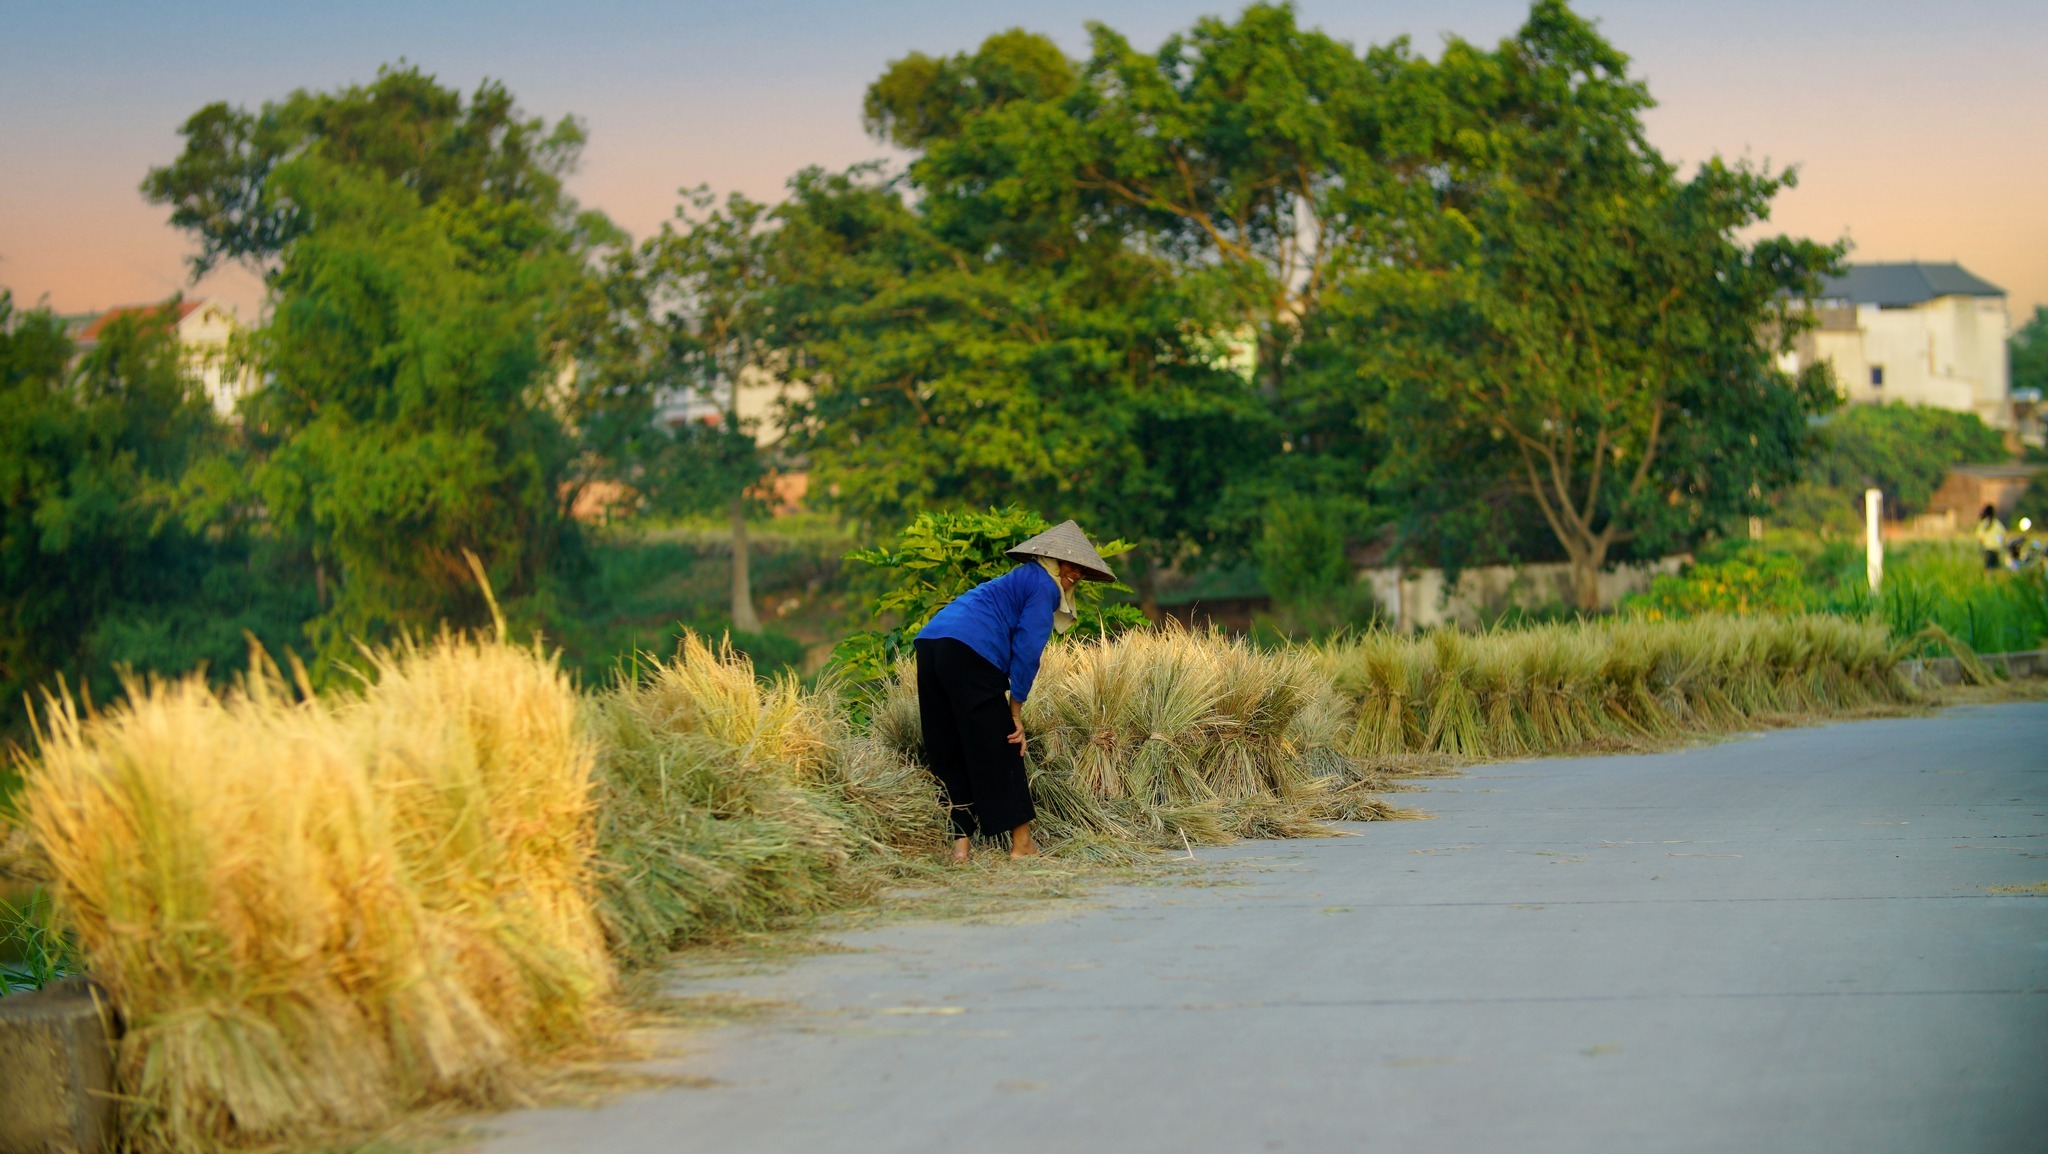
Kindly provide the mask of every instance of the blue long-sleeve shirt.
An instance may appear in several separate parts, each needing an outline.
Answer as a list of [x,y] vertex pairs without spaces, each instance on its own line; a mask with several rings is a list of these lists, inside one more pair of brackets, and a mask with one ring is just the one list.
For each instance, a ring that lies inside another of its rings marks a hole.
[[1061,600],[1061,587],[1042,565],[1030,560],[1008,573],[970,589],[942,608],[919,632],[918,639],[951,638],[962,642],[1007,674],[1011,698],[1021,703],[1027,699],[1053,628],[1055,612]]

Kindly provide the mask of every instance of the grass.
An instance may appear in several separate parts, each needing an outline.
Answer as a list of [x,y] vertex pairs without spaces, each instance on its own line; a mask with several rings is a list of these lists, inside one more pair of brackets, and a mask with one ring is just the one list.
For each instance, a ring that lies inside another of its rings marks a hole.
[[[2025,651],[2048,646],[2048,574],[2037,568],[2021,573],[1985,570],[1976,548],[1946,543],[1916,548],[1887,566],[1878,598],[1873,601],[1866,591],[1845,599],[1850,610],[1872,613],[1887,624],[1896,638],[1916,637],[1932,624],[1980,654]],[[1941,647],[1930,639],[1916,642],[1914,656],[1941,656]]]
[[1938,656],[1947,652],[1942,635],[1958,640],[1975,653],[2027,651],[2048,645],[2048,574],[2037,567],[2024,572],[1987,571],[1973,541],[1913,541],[1889,548],[1879,594],[1870,594],[1862,546],[1843,541],[1823,542],[1797,534],[1775,534],[1766,546],[1730,542],[1704,551],[1699,562],[1680,574],[1658,578],[1650,592],[1625,599],[1624,612],[1652,618],[1675,619],[1726,614],[1817,612],[1880,623],[1915,656]]
[[1561,625],[1479,635],[1370,633],[1311,648],[1272,648],[1175,627],[1053,647],[1024,714],[1046,861],[1018,864],[984,852],[964,871],[941,865],[949,831],[934,782],[922,769],[914,680],[902,670],[862,709],[785,671],[764,680],[745,654],[686,633],[672,656],[642,658],[602,690],[581,693],[547,651],[456,635],[365,653],[360,687],[321,699],[265,662],[224,690],[196,679],[130,684],[126,700],[95,713],[61,696],[48,702],[20,806],[53,882],[57,919],[131,1023],[119,1055],[129,1146],[145,1152],[329,1141],[337,1133],[388,1128],[407,1111],[518,1102],[630,1031],[630,1009],[678,945],[741,947],[778,927],[887,916],[1000,916],[1018,904],[1157,869],[1158,854],[1243,837],[1322,836],[1328,820],[1396,816],[1379,797],[1398,766],[1671,740],[1781,713],[1825,711],[1904,700],[1883,628],[1830,616]]
[[15,896],[0,891],[0,995],[37,990],[80,971],[75,946],[57,920],[51,895],[40,885]]

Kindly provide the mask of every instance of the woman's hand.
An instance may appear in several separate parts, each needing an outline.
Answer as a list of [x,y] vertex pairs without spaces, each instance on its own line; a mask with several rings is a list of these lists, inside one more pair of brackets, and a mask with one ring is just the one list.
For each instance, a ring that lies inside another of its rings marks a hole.
[[1013,720],[1014,729],[1007,739],[1010,743],[1019,745],[1020,755],[1028,752],[1028,748],[1024,730],[1021,719],[1022,704],[1012,699],[1009,704]]

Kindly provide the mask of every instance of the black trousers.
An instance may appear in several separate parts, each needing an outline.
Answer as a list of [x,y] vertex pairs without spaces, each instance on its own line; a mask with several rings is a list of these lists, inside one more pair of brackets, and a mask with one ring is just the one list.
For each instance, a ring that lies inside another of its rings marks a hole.
[[1014,728],[1008,705],[1006,675],[962,641],[944,638],[914,641],[922,728],[928,764],[945,790],[956,838],[970,836],[978,829],[989,834],[1006,832],[1035,818],[1020,746],[1007,741]]

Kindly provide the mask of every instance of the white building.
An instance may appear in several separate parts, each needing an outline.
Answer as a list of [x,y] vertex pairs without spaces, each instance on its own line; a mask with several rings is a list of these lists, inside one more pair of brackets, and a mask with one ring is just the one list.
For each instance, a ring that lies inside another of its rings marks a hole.
[[1819,301],[1817,326],[1801,334],[1785,368],[1797,370],[1822,359],[1831,363],[1845,398],[1852,403],[1901,402],[1975,413],[1993,428],[2014,429],[2015,417],[2009,382],[2007,341],[2010,329],[2005,292],[1953,263],[1854,264],[1841,277],[1830,278]]
[[[783,405],[787,399],[801,399],[806,395],[802,385],[793,385],[759,368],[749,367],[741,371],[735,414],[743,427],[752,433],[757,444],[767,448],[779,444],[785,436]],[[657,423],[672,428],[687,424],[721,424],[732,398],[731,383],[721,380],[706,390],[693,387],[666,390],[656,398],[655,417]]]
[[[214,407],[222,416],[231,415],[237,402],[253,384],[253,376],[245,370],[237,371],[229,364],[229,344],[240,325],[232,308],[208,298],[178,301],[173,312],[173,327],[179,345],[184,352],[188,369],[201,384]],[[164,304],[121,307],[79,319],[73,331],[73,339],[80,354],[90,352],[98,343],[104,329],[118,318],[149,313],[164,308]]]

